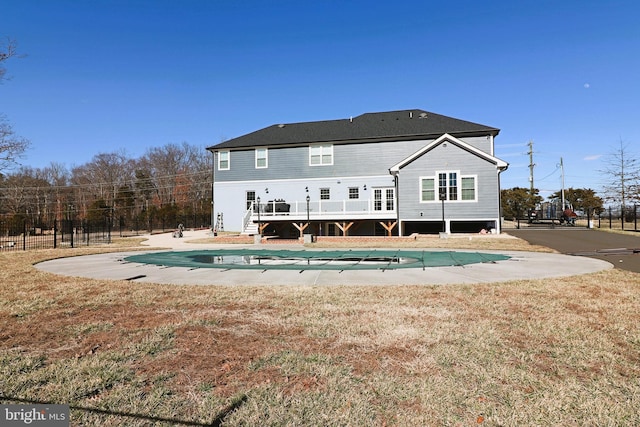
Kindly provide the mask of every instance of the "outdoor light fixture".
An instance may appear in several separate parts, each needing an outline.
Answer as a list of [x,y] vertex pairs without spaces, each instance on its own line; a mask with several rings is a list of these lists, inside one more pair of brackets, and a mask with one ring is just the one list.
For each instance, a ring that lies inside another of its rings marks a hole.
[[306,201],[307,219],[307,233],[309,233],[309,230],[308,230],[310,222],[309,213],[309,207],[310,197],[308,194],[306,197]]

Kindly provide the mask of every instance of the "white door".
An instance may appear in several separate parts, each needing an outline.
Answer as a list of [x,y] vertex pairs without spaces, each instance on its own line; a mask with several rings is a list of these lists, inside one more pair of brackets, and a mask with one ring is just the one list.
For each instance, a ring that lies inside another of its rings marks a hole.
[[395,210],[395,189],[392,187],[388,187],[384,188],[374,188],[374,211],[391,211]]

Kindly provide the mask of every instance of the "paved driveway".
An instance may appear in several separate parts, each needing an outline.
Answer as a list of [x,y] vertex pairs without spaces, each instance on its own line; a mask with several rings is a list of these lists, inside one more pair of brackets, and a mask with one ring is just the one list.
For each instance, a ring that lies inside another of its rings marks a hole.
[[523,229],[505,230],[507,233],[527,241],[532,244],[544,246],[554,249],[564,254],[580,255],[604,260],[610,262],[617,268],[640,273],[640,234],[625,234],[602,231],[597,229],[567,228],[544,229],[522,228]]

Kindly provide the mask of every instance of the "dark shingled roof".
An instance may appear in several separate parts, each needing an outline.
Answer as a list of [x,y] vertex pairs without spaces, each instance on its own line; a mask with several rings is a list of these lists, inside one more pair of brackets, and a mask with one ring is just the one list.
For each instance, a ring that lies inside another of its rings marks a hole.
[[367,142],[401,140],[437,137],[446,133],[456,137],[469,136],[495,135],[499,134],[499,129],[420,110],[416,109],[387,112],[368,113],[349,119],[273,125],[262,129],[221,143],[208,148],[209,150],[236,149],[263,146],[274,146],[328,142],[332,143],[349,142]]

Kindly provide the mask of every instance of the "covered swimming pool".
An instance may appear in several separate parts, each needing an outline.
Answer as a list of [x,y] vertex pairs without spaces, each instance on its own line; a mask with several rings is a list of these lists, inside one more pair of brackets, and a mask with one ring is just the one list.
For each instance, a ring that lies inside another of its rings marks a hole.
[[297,250],[220,249],[212,250],[176,251],[155,252],[132,255],[123,259],[127,262],[138,263],[169,267],[184,267],[196,269],[205,268],[259,270],[380,270],[458,266],[481,263],[492,263],[510,259],[508,255],[476,252],[453,251],[413,250]]

